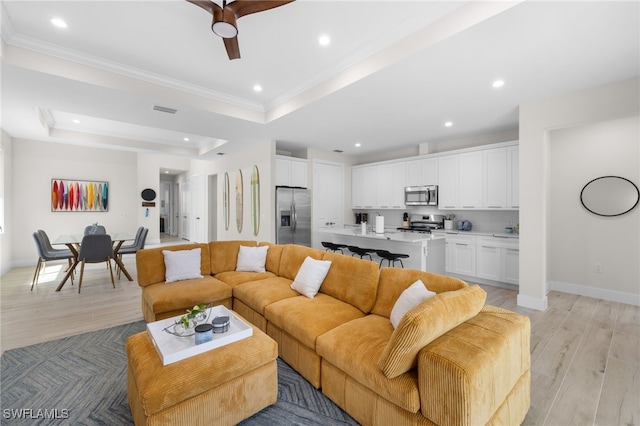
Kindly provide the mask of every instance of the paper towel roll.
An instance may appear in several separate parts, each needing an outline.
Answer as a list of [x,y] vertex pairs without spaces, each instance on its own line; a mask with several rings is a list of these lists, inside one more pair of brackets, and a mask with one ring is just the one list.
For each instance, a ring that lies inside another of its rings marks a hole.
[[361,232],[363,235],[366,234],[366,229],[367,225],[366,222],[362,222],[361,225]]
[[376,216],[376,223],[375,232],[378,233],[384,233],[384,217],[382,216]]

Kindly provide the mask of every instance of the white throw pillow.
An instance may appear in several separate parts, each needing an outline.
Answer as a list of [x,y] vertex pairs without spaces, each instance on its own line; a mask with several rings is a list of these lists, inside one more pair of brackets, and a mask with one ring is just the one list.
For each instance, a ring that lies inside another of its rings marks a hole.
[[437,294],[427,289],[421,280],[418,280],[406,289],[403,292],[394,305],[390,315],[390,320],[394,328],[396,328],[406,313],[424,301],[436,295]]
[[175,251],[163,250],[164,260],[166,272],[165,282],[169,283],[181,280],[193,279],[198,278],[202,278],[201,271],[201,248],[197,248],[190,250],[179,250]]
[[251,272],[265,272],[265,266],[268,248],[268,246],[252,247],[244,246],[240,246],[237,261],[236,271]]
[[326,261],[316,260],[308,256],[307,256],[300,268],[291,286],[292,289],[311,299],[317,294],[331,266],[331,261]]

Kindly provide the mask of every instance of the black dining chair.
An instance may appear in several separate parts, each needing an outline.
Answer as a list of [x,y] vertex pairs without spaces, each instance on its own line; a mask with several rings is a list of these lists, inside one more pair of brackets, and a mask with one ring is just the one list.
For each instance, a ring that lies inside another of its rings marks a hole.
[[83,277],[85,263],[97,263],[106,262],[110,273],[113,288],[115,288],[115,284],[111,262],[114,256],[113,251],[112,241],[110,236],[106,234],[91,234],[83,236],[78,257],[78,261],[81,262],[81,270],[78,291],[80,294]]
[[[45,269],[46,261],[63,260],[68,260],[69,267],[71,267],[75,258],[74,254],[68,249],[53,249],[49,243],[50,250],[47,249],[47,242],[50,242],[44,233],[45,239],[39,231],[33,232],[33,237],[35,242],[37,251],[39,256],[32,282],[31,291],[37,283],[41,272]],[[71,275],[71,280],[73,285],[73,275]]]
[[[122,245],[118,251],[117,255],[121,263],[123,254],[135,254],[139,250],[145,249],[144,248],[147,236],[149,229],[144,227],[139,227],[137,232],[136,237],[133,243],[128,245]],[[118,273],[118,277],[120,278],[121,272],[119,267],[116,263],[116,269]]]

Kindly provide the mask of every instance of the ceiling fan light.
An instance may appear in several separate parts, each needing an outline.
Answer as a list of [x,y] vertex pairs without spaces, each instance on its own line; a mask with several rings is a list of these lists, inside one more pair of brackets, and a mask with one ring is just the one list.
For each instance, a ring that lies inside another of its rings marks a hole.
[[212,31],[217,35],[223,38],[231,38],[235,37],[238,33],[237,28],[232,24],[223,21],[219,21],[212,24]]

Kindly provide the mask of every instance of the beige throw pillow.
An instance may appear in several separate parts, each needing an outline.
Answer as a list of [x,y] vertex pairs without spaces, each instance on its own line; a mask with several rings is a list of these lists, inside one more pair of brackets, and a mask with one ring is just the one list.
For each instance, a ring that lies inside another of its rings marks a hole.
[[238,259],[237,260],[236,271],[251,272],[265,272],[265,266],[268,248],[268,246],[253,247],[243,246],[239,247]]
[[440,293],[426,300],[405,314],[392,334],[378,362],[378,366],[387,378],[394,378],[410,370],[416,366],[418,352],[432,341],[476,315],[483,308],[486,298],[486,292],[476,284],[462,289]]
[[201,271],[201,249],[199,248],[189,250],[179,250],[175,251],[165,250],[162,251],[164,258],[166,272],[165,273],[165,283],[169,283],[182,280],[202,278]]

